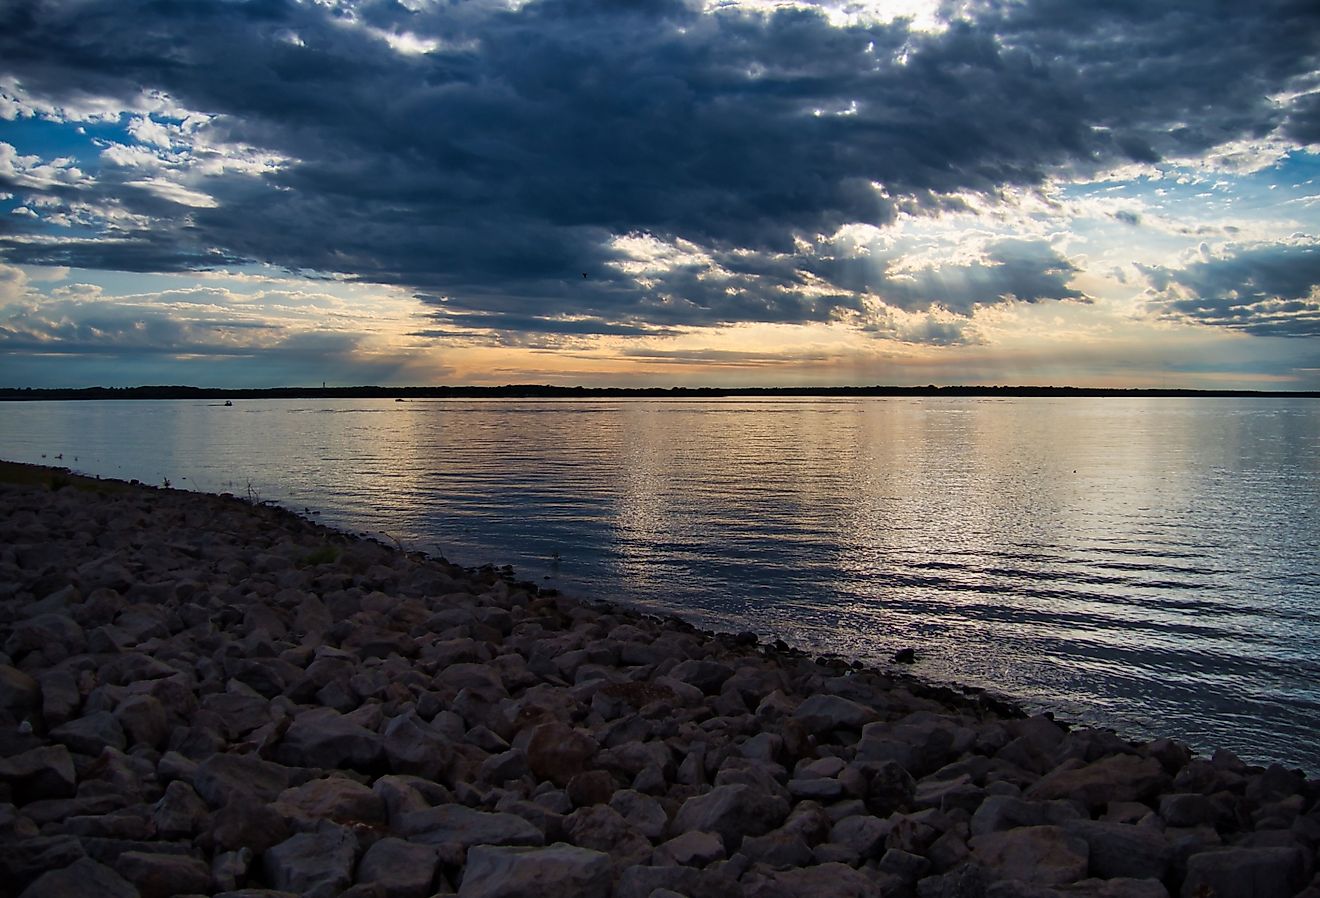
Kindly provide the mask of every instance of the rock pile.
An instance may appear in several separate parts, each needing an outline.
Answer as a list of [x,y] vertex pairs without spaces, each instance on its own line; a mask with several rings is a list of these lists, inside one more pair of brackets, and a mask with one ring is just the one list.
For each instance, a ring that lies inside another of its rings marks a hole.
[[1281,767],[1250,767],[1226,752],[1204,760],[1169,740],[1132,745],[1105,731],[1066,728],[1045,717],[1025,717],[980,696],[926,687],[910,677],[818,659],[747,637],[706,635],[680,622],[544,594],[487,570],[472,572],[323,529],[286,512],[229,498],[75,481],[61,490],[0,485],[0,893],[25,896],[331,895],[413,898],[455,893],[463,898],[700,898],[820,896],[1187,898],[1320,895],[1315,853],[1320,840],[1320,784]]

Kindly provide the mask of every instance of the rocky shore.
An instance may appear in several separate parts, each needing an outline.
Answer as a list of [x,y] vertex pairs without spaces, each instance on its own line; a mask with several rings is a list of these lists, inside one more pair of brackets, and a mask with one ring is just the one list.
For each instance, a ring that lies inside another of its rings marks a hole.
[[1280,767],[1250,767],[1225,751],[1201,759],[1169,739],[1133,745],[1110,733],[1024,716],[986,696],[930,687],[893,671],[866,669],[738,635],[706,634],[675,620],[546,594],[497,570],[471,571],[322,528],[292,513],[235,499],[92,480],[43,469],[9,466],[0,502],[0,895],[53,896],[277,895],[498,898],[775,898],[828,896],[1186,898],[1319,897],[1320,783]]

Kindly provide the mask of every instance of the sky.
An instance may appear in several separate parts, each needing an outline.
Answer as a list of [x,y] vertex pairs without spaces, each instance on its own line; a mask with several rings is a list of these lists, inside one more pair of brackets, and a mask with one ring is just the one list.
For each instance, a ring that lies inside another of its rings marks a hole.
[[828,0],[189,0],[8,0],[0,5],[0,386],[475,384],[533,383],[634,386],[1005,384],[1320,390],[1320,7],[1311,0]]

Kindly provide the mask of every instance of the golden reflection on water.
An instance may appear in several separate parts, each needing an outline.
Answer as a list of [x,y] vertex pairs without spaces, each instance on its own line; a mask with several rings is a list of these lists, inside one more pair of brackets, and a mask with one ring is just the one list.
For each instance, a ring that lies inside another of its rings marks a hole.
[[323,511],[322,521],[378,533],[465,564],[513,562],[520,575],[550,585],[683,613],[698,621],[882,662],[900,645],[917,645],[924,675],[1007,689],[1076,716],[1136,732],[1151,729],[1320,768],[1320,750],[1308,746],[1320,720],[1320,417],[1306,400],[1044,399],[767,399],[706,401],[244,401],[227,410],[204,403],[13,403],[0,436],[0,455],[35,462],[41,453],[79,455],[84,471],[243,493],[249,482],[260,497]]

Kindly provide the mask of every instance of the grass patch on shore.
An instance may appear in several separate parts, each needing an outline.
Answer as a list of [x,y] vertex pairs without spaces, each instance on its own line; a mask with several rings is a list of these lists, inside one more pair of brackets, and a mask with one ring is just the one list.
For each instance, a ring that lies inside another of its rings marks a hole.
[[19,486],[44,487],[52,492],[68,487],[86,491],[103,493],[120,492],[130,489],[129,485],[115,481],[105,481],[74,474],[66,469],[39,466],[0,460],[0,483]]
[[303,567],[332,563],[338,560],[340,553],[339,549],[332,546],[326,545],[312,551],[299,559],[298,566]]

